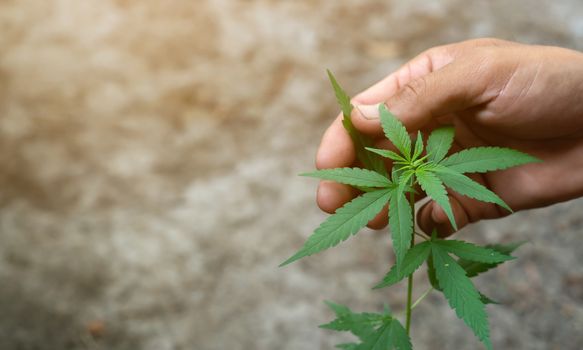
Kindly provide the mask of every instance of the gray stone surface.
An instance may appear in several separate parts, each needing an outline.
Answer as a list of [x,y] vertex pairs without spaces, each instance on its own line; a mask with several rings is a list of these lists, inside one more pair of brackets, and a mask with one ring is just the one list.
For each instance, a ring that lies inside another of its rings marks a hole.
[[[384,76],[421,50],[438,44],[485,36],[583,49],[583,6],[580,1],[360,1],[126,0],[2,0],[0,10],[0,349],[192,349],[203,350],[332,349],[334,343],[351,338],[319,330],[316,326],[332,317],[321,300],[343,302],[358,310],[375,310],[387,301],[400,313],[405,295],[401,287],[380,291],[369,290],[391,262],[388,235],[364,232],[337,248],[281,270],[276,266],[296,249],[325,216],[314,205],[315,182],[295,175],[311,168],[319,137],[337,110],[324,73],[326,68],[333,69],[349,91],[356,92]],[[493,341],[497,349],[580,349],[583,342],[582,200],[578,200],[466,228],[462,235],[481,242],[531,241],[517,253],[521,258],[478,280],[479,288],[506,305],[489,307]],[[437,294],[416,309],[413,327],[415,349],[476,349],[480,345]],[[418,294],[423,290],[424,276],[418,278]]]

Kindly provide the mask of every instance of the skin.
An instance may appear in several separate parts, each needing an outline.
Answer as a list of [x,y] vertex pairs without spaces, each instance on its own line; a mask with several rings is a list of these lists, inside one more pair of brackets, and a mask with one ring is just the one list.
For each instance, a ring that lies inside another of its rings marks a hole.
[[[497,146],[514,148],[538,157],[542,162],[485,174],[471,175],[473,179],[485,185],[498,194],[514,211],[542,207],[583,196],[583,53],[557,47],[526,45],[494,39],[478,39],[429,49],[413,59],[398,70],[356,96],[352,101],[356,107],[352,115],[352,121],[358,130],[376,138],[379,147],[390,149],[391,145],[384,138],[378,117],[378,103],[384,103],[403,122],[410,133],[420,130],[426,135],[433,129],[442,125],[454,125],[457,132],[452,152],[476,146]],[[317,169],[355,166],[355,154],[351,140],[342,126],[340,114],[332,123],[323,136],[316,158]],[[484,219],[492,219],[509,215],[504,209],[450,192],[450,199],[458,227]],[[322,210],[331,213],[358,194],[351,187],[323,180],[317,190],[317,203]],[[420,227],[427,233],[436,228],[442,236],[454,232],[443,210],[431,200],[418,211],[417,216]],[[368,224],[370,228],[380,229],[388,223],[386,209]]]

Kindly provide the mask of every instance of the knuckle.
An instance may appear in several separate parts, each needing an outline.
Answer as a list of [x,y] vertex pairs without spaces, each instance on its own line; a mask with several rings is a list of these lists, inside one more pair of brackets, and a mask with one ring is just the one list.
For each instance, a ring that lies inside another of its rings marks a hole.
[[425,78],[419,78],[410,82],[404,86],[403,91],[403,98],[412,100],[421,99],[425,95],[427,88],[427,82]]

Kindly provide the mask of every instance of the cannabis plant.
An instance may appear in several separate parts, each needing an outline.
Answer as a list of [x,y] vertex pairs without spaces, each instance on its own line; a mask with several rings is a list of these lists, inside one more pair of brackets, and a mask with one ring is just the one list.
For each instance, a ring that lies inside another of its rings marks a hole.
[[[508,168],[538,161],[535,157],[511,149],[496,147],[476,147],[449,154],[454,138],[454,127],[443,127],[432,131],[426,141],[420,131],[413,140],[404,126],[382,103],[379,108],[380,122],[385,135],[397,151],[372,148],[372,140],[356,130],[350,118],[353,107],[348,96],[339,85],[332,74],[328,72],[330,80],[343,113],[343,125],[352,139],[357,157],[364,168],[343,168],[319,170],[301,175],[334,181],[356,187],[362,194],[340,208],[317,228],[299,251],[284,262],[282,266],[337,245],[355,234],[388,205],[389,225],[396,262],[374,289],[389,287],[407,278],[408,289],[404,324],[387,309],[380,313],[355,313],[347,307],[329,302],[326,304],[336,313],[336,319],[320,327],[338,331],[349,331],[359,338],[359,342],[336,345],[341,349],[352,350],[411,349],[410,332],[412,309],[433,290],[443,293],[449,304],[487,349],[492,349],[485,305],[494,302],[477,290],[470,279],[513,258],[510,254],[521,244],[478,246],[468,242],[438,238],[435,232],[430,235],[415,231],[414,207],[416,191],[421,190],[444,210],[453,228],[457,228],[447,190],[481,201],[496,204],[509,211],[510,207],[495,193],[468,177],[465,173],[481,173]],[[424,262],[427,266],[427,275],[432,286],[413,304],[413,274]],[[386,171],[385,157],[393,161],[392,170]]]

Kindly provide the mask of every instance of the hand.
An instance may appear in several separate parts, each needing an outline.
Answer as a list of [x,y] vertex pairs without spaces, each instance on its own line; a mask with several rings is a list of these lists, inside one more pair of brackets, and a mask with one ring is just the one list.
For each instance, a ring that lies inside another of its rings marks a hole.
[[[444,124],[454,124],[456,132],[453,152],[466,148],[489,145],[514,148],[541,158],[543,162],[485,174],[471,175],[473,179],[485,185],[495,192],[515,211],[540,207],[583,196],[583,54],[563,48],[525,45],[493,39],[480,39],[433,48],[419,55],[401,68],[354,98],[353,125],[362,132],[375,137],[379,147],[392,148],[384,138],[378,118],[378,103],[384,103],[404,123],[410,133],[420,130],[426,135],[431,130]],[[316,165],[319,169],[354,166],[355,154],[351,140],[343,128],[340,114],[324,134],[317,154]],[[499,218],[510,213],[494,205],[481,202],[450,192],[450,199],[458,227],[483,219]],[[317,202],[322,210],[331,213],[358,194],[351,187],[322,180],[318,189]],[[443,210],[430,201],[417,213],[420,227],[428,233],[435,227],[443,236],[453,231]],[[368,224],[372,228],[383,228],[387,222],[386,209]]]

